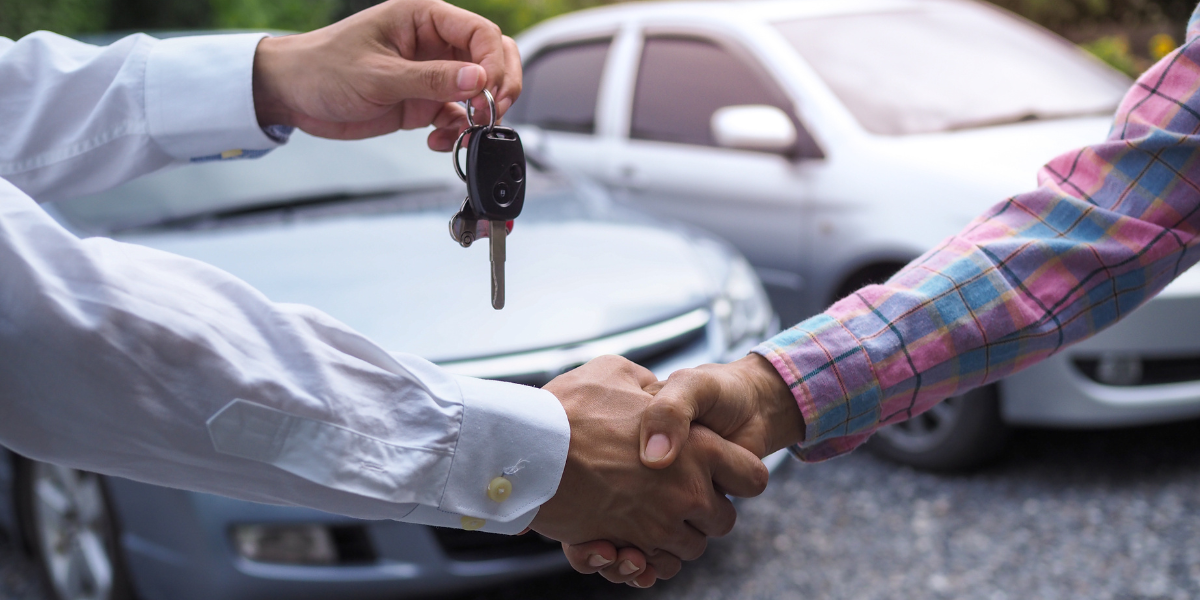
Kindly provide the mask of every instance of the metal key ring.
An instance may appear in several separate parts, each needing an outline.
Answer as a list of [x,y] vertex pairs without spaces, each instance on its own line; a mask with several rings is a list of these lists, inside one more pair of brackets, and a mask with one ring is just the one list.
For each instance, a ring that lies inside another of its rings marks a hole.
[[475,125],[472,123],[469,127],[459,134],[453,146],[452,153],[452,159],[455,171],[462,181],[466,182],[466,175],[459,163],[458,155],[461,149],[464,138],[469,134],[475,131],[486,129],[481,125]]
[[[493,95],[488,89],[484,88],[483,91],[488,103],[490,114],[490,121],[486,128],[490,131],[496,126],[497,114],[495,102]],[[467,115],[469,124],[472,128],[481,126],[475,124],[473,117],[474,108],[470,101],[467,101]]]

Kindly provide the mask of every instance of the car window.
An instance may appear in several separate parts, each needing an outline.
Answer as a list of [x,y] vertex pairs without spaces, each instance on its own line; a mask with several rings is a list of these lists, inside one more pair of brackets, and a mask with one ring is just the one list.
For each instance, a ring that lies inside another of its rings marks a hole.
[[645,41],[638,74],[631,121],[630,137],[636,139],[713,146],[717,145],[711,130],[711,119],[714,112],[723,107],[737,105],[769,105],[779,107],[789,115],[793,113],[786,96],[761,68],[749,60],[710,40],[688,37],[648,37]]
[[603,71],[612,39],[606,39],[553,47],[538,53],[524,66],[524,84],[522,93],[507,115],[512,122],[530,124],[550,130],[589,134],[595,133],[597,102]]
[[776,23],[777,28],[828,85],[866,130],[882,135],[904,135],[963,129],[1021,121],[1113,113],[1131,82],[1059,38],[994,9],[956,3],[929,2],[917,8],[890,12],[813,18]]

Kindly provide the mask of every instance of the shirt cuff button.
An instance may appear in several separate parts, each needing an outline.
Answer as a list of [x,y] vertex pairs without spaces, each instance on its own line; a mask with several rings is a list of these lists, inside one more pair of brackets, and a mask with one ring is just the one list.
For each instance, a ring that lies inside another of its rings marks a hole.
[[511,482],[506,477],[495,477],[489,484],[487,490],[487,496],[492,500],[498,503],[502,503],[511,496],[513,487]]
[[463,530],[469,531],[473,531],[481,529],[487,524],[485,519],[463,516],[461,519],[461,525]]

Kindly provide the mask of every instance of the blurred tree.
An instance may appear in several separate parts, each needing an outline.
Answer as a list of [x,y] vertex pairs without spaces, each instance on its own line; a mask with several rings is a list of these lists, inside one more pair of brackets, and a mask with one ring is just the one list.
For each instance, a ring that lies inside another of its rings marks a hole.
[[[227,28],[266,28],[304,31],[314,29],[378,3],[383,0],[0,0],[0,36],[17,37],[41,28],[68,34],[109,31]],[[1183,27],[1198,0],[989,0],[994,4],[1029,18],[1085,46],[1118,67],[1135,71],[1162,53],[1169,40],[1183,39]],[[539,21],[567,12],[620,0],[448,0],[495,21],[508,35],[515,35]]]
[[1128,37],[1118,35],[1103,37],[1087,43],[1081,44],[1081,47],[1115,68],[1131,76],[1136,76],[1145,70],[1147,66],[1131,53]]
[[524,1],[502,0],[448,0],[453,4],[481,15],[496,23],[507,35],[514,35],[545,19],[561,14],[589,7],[612,3],[611,1],[597,0],[528,0]]
[[[564,13],[590,7],[613,3],[616,0],[446,0],[450,3],[481,15],[496,23],[508,35],[514,35],[543,20]],[[341,9],[336,13],[339,19],[379,3],[384,0],[341,0]]]
[[0,0],[0,36],[15,38],[37,30],[49,30],[65,34],[71,34],[102,31],[106,28],[109,0]]
[[140,31],[201,29],[211,26],[211,13],[208,0],[108,0],[110,9],[108,15],[107,29],[111,31]]
[[212,26],[216,28],[255,29],[278,29],[298,31],[308,31],[319,28],[333,22],[342,4],[342,0],[210,0],[212,15]]
[[1177,40],[1183,39],[1186,24],[1191,13],[1196,7],[1196,0],[989,0],[994,4],[1017,13],[1061,34],[1114,67],[1132,76],[1138,75],[1160,58],[1174,49]]
[[1185,23],[1196,6],[1195,0],[990,0],[992,3],[1022,15],[1052,29],[1060,30],[1090,23],[1118,23],[1128,25],[1137,25],[1147,23]]

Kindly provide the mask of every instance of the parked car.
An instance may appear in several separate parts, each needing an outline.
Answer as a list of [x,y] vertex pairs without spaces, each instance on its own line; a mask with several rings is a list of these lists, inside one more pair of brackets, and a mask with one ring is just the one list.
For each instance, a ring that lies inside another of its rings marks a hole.
[[[622,354],[664,377],[677,368],[736,358],[779,327],[764,290],[749,264],[728,245],[708,235],[613,205],[602,190],[550,169],[531,152],[525,209],[508,239],[507,306],[500,312],[491,307],[487,243],[464,249],[451,240],[447,224],[466,194],[446,155],[425,150],[424,132],[408,132],[360,142],[333,142],[296,133],[288,147],[258,160],[197,164],[152,175],[97,196],[56,203],[46,209],[81,236],[103,235],[200,259],[241,277],[276,301],[305,303],[322,309],[392,350],[423,355],[458,373],[536,385],[601,354]],[[0,514],[31,548],[58,600],[116,600],[133,594],[145,600],[300,598],[394,598],[475,588],[564,569],[560,546],[533,535],[510,537],[385,521],[367,522],[296,507],[269,506],[104,477],[2,454],[0,458],[0,497]]]
[[[629,3],[579,12],[545,22],[517,38],[525,63],[525,90],[508,115],[531,145],[559,164],[601,182],[623,204],[704,227],[733,243],[754,264],[785,324],[798,322],[865,284],[880,282],[1000,200],[1034,187],[1039,166],[1063,151],[1105,139],[1114,110],[1132,82],[1057,36],[985,3],[959,0],[811,0],[803,1]],[[1193,269],[1144,308],[1110,330],[1001,383],[946,402],[919,417],[881,431],[868,446],[880,454],[921,468],[959,468],[980,464],[1003,449],[1006,425],[1085,427],[1141,424],[1200,416],[1200,273]]]

